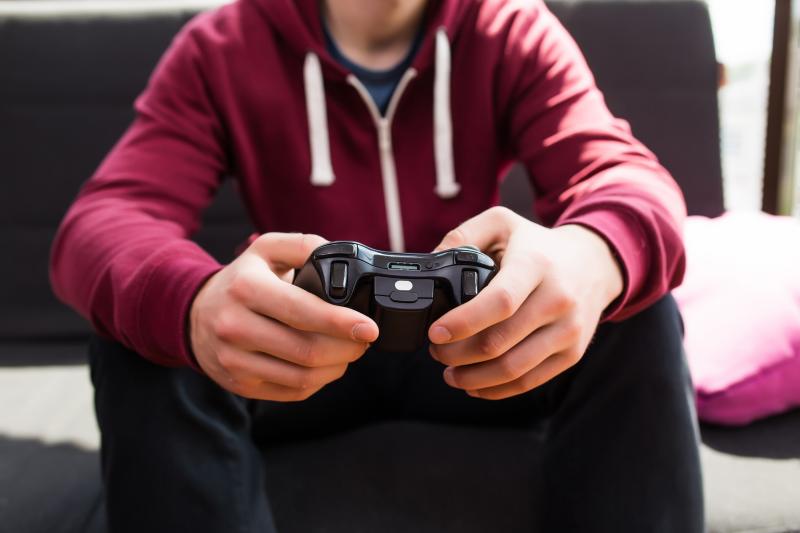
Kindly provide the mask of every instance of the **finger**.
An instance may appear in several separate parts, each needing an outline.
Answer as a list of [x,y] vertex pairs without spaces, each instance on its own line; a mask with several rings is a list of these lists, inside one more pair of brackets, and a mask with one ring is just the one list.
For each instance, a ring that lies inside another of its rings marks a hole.
[[569,329],[554,324],[538,330],[502,356],[489,361],[472,365],[457,367],[448,367],[444,373],[444,379],[450,386],[467,390],[473,390],[491,387],[514,381],[529,372],[551,355],[567,348],[575,342],[574,332]]
[[468,391],[471,396],[491,400],[500,400],[528,392],[544,384],[573,366],[579,360],[570,352],[560,352],[549,357],[531,371],[514,381],[494,387]]
[[298,389],[272,383],[260,383],[250,386],[243,386],[236,382],[230,382],[226,388],[233,393],[246,398],[258,400],[285,402],[292,402],[303,401],[320,390],[318,389]]
[[241,312],[220,314],[216,319],[214,326],[217,336],[235,346],[246,351],[268,353],[297,365],[308,367],[319,367],[352,362],[360,358],[369,346],[366,342],[335,338],[327,335],[300,331],[289,327],[275,320],[242,308]]
[[273,271],[279,274],[282,272],[301,267],[316,248],[329,241],[319,236],[312,234],[271,232],[264,234],[254,241],[252,247],[262,258],[268,262]]
[[446,234],[442,241],[435,247],[435,252],[466,245],[473,245],[482,250],[490,250],[497,243],[506,241],[513,225],[515,214],[506,208],[495,207],[474,216]]
[[429,338],[433,344],[442,344],[458,341],[474,335],[487,328],[508,319],[514,315],[522,304],[540,283],[544,274],[544,267],[537,263],[535,256],[517,251],[518,248],[508,247],[502,266],[489,284],[467,303],[456,307],[435,321],[429,329]]
[[271,383],[300,390],[313,389],[317,390],[326,384],[340,378],[347,368],[347,364],[340,364],[328,366],[311,368],[299,366],[268,354],[250,352],[228,345],[217,354],[220,362],[234,380],[242,385],[251,387],[263,383]]
[[508,351],[532,333],[556,320],[571,309],[570,303],[561,296],[557,285],[543,281],[528,297],[516,314],[504,321],[489,327],[475,335],[454,343],[437,345],[430,345],[431,355],[438,361],[448,366],[463,366],[490,360],[500,356]]
[[246,307],[259,314],[273,318],[295,329],[325,334],[333,337],[364,342],[373,342],[378,337],[378,328],[374,321],[357,311],[327,303],[318,297],[302,289],[256,269],[233,280],[230,288],[231,294]]

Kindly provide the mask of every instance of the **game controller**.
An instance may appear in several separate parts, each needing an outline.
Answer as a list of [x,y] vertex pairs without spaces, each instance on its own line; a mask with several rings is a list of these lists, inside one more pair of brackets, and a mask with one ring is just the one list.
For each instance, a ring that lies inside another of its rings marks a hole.
[[487,285],[496,272],[495,261],[474,247],[466,246],[429,254],[399,253],[380,251],[353,241],[337,241],[325,244],[314,250],[305,265],[296,272],[294,284],[333,304],[349,307],[370,317],[378,324],[380,334],[373,346],[382,351],[401,352],[415,351],[425,346],[429,325],[447,311],[472,299]]

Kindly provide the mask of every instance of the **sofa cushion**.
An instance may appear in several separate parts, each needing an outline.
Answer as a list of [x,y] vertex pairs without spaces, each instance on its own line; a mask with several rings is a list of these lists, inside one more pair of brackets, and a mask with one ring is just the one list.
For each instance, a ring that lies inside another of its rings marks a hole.
[[715,219],[692,217],[686,222],[685,237],[687,256],[687,270],[683,285],[674,291],[685,321],[687,354],[696,390],[698,412],[701,419],[722,424],[746,424],[756,419],[800,406],[800,265],[800,221],[787,217],[778,217],[757,213],[730,213]]

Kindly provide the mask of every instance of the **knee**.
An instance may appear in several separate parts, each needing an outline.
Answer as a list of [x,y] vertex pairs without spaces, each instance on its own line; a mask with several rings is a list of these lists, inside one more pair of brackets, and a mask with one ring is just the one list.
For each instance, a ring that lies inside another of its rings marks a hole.
[[661,388],[665,387],[683,390],[689,381],[688,370],[683,349],[683,325],[677,305],[671,295],[667,295],[646,309],[624,322],[604,325],[598,332],[597,345],[605,353],[600,357],[614,360],[613,365],[621,376],[640,386]]

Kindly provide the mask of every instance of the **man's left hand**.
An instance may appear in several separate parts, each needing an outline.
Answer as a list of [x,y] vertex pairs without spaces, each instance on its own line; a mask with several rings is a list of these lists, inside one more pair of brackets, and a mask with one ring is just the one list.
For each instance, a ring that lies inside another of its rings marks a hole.
[[431,355],[446,366],[443,377],[450,386],[466,390],[472,396],[487,399],[501,399],[524,393],[541,385],[577,363],[583,355],[607,306],[619,296],[623,288],[623,278],[619,266],[606,242],[595,232],[579,225],[566,225],[552,229],[535,224],[505,208],[495,207],[475,216],[447,234],[436,250],[472,244],[495,258],[500,268],[491,282],[472,300],[448,312],[430,326]]

